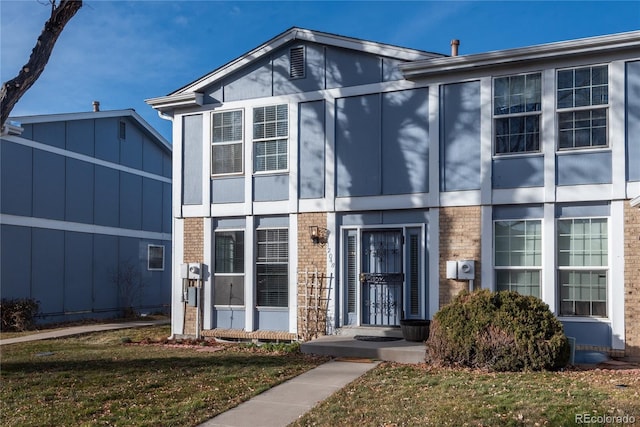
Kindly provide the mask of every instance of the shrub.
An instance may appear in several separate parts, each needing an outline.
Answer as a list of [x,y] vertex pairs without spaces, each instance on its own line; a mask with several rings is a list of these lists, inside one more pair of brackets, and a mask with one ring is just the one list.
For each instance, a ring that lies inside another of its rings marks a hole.
[[35,317],[39,310],[39,302],[33,299],[28,298],[16,299],[8,299],[2,298],[0,302],[1,323],[0,328],[3,331],[24,331],[32,328],[35,324]]
[[473,293],[464,291],[435,315],[430,327],[430,336],[427,342],[427,361],[437,365],[450,366],[454,365],[498,371],[545,370],[557,370],[567,365],[569,358],[569,345],[561,324],[549,309],[548,305],[537,298],[507,291],[493,293],[487,290],[481,290]]

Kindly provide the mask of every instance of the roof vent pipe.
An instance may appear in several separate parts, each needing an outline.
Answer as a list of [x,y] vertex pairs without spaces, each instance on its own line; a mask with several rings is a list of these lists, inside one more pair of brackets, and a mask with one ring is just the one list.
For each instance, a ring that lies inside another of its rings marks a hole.
[[98,101],[93,101],[92,104],[93,108],[93,112],[99,112],[100,110],[100,102]]
[[460,43],[461,42],[457,39],[452,39],[450,45],[451,43],[451,56],[453,57],[458,56],[458,50]]

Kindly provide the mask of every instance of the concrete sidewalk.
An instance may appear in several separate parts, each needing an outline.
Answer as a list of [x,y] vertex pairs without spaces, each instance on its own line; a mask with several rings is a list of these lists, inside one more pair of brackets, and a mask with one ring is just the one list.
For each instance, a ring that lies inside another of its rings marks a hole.
[[12,338],[0,340],[0,346],[5,345],[33,341],[51,339],[82,334],[102,331],[159,325],[171,323],[169,319],[161,320],[135,321],[110,323],[102,324],[98,323],[69,327],[53,330]]
[[380,363],[366,360],[356,361],[341,360],[337,359],[328,362],[264,392],[228,411],[221,414],[199,426],[200,427],[284,427],[295,421],[319,403],[346,385],[376,366]]

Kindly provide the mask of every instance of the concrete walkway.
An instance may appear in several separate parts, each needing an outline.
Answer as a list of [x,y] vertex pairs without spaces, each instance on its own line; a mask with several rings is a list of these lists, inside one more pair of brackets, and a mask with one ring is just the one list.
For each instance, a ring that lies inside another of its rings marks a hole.
[[200,427],[284,427],[295,421],[319,403],[346,385],[376,366],[379,362],[364,360],[353,361],[336,359],[324,364],[264,392],[228,411],[221,414],[199,426]]
[[88,333],[111,330],[123,329],[166,324],[170,323],[169,319],[161,320],[139,321],[120,322],[101,324],[91,324],[69,327],[53,330],[36,333],[18,337],[0,340],[0,346],[10,344],[58,338]]
[[[264,392],[230,410],[219,415],[200,425],[200,427],[224,426],[229,427],[284,427],[295,421],[319,403],[362,375],[377,366],[379,362],[368,359],[338,358],[325,363]],[[137,321],[100,324],[90,324],[47,331],[14,338],[0,340],[0,345],[58,338],[94,332],[166,324],[170,323],[169,319],[156,321]]]

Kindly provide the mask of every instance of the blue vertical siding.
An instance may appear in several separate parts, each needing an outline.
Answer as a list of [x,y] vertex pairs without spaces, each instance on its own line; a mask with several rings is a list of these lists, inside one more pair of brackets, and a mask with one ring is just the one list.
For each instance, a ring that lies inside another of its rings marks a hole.
[[125,118],[121,118],[118,124],[120,127],[120,123],[124,123],[126,130],[124,139],[119,139],[120,151],[120,160],[122,165],[137,169],[142,169],[142,159],[144,136],[137,126],[133,125],[131,121]]
[[93,265],[93,306],[96,311],[108,310],[116,308],[118,304],[117,286],[113,282],[112,277],[118,266],[119,251],[118,240],[117,236],[104,235],[94,234]]
[[428,88],[418,89],[386,93],[382,94],[382,193],[386,195],[428,192]]
[[254,183],[253,187],[254,195],[254,201],[271,201],[288,200],[289,196],[289,176],[284,174],[279,174],[275,175],[265,175],[253,176]]
[[324,101],[316,101],[314,102],[301,103],[299,106],[299,197],[303,199],[324,197],[325,191],[325,105]]
[[142,170],[156,175],[163,176],[163,160],[164,154],[162,149],[158,145],[154,143],[149,139],[145,138],[144,140],[142,157],[143,161]]
[[71,151],[90,156],[94,156],[95,150],[94,142],[95,136],[94,137],[95,127],[94,120],[78,120],[76,121],[70,121],[66,122],[66,149]]
[[29,216],[32,214],[33,160],[33,149],[20,145],[5,141],[1,141],[0,150],[0,208],[2,213],[16,215]]
[[630,181],[640,181],[640,60],[626,63],[626,133],[627,155],[627,179]]
[[612,182],[612,158],[611,151],[599,151],[597,152],[578,152],[567,154],[557,155],[556,168],[556,173],[557,185],[605,184]]
[[34,150],[33,155],[33,216],[43,218],[60,220],[64,220],[65,214],[65,157],[40,150]]
[[375,83],[381,82],[382,76],[382,59],[376,56],[334,47],[326,47],[326,85],[327,89],[333,88],[353,86]]
[[379,195],[381,191],[381,175],[380,171],[381,159],[381,130],[380,125],[381,115],[380,94],[368,95],[337,99],[336,104],[336,173],[337,193],[338,197]]
[[32,139],[35,141],[63,149],[65,148],[66,134],[66,129],[65,122],[59,121],[61,122],[37,123],[33,125],[33,134]]
[[94,209],[94,224],[115,227],[119,227],[119,214],[120,210],[119,206],[120,200],[119,190],[120,186],[119,172],[116,170],[97,165],[95,167],[95,186]]
[[480,188],[480,82],[470,82],[445,85],[442,91],[441,122],[441,157],[440,161],[441,175],[441,191],[475,190]]
[[70,158],[66,158],[66,163],[65,186],[65,219],[72,222],[93,223],[94,217],[94,166],[93,164]]
[[507,188],[540,187],[544,185],[544,158],[541,154],[540,156],[515,157],[513,158],[509,157],[497,158],[493,160],[492,182],[495,189]]
[[202,189],[203,181],[202,158],[203,152],[202,115],[192,115],[183,117],[183,162],[182,167],[183,175],[182,190],[183,204],[188,205],[197,205],[202,203]]
[[163,219],[161,214],[163,207],[163,183],[159,181],[143,177],[142,180],[142,229],[148,231],[161,232],[163,227],[162,223]]
[[119,215],[120,227],[139,230],[142,228],[142,216],[143,192],[142,183],[143,177],[124,172],[120,172],[120,199],[119,201],[120,211]]
[[119,122],[118,118],[104,118],[95,121],[95,157],[99,159],[115,163],[119,163],[120,158],[119,133]]
[[86,233],[65,232],[64,266],[64,311],[68,312],[92,310],[92,305],[93,277],[92,271],[93,249],[93,235]]
[[2,224],[0,227],[0,249],[2,256],[2,265],[0,269],[0,286],[3,298],[27,298],[31,296],[31,279],[32,275],[31,260],[31,253],[32,237],[31,228]]
[[163,189],[162,215],[163,227],[162,231],[166,233],[172,233],[172,187],[170,183],[162,183]]
[[211,180],[211,197],[212,203],[237,203],[244,202],[245,198],[244,185],[245,187],[245,176],[240,177],[216,178]]
[[224,91],[224,101],[226,102],[252,98],[272,96],[272,73],[270,59],[266,58],[259,61],[253,64],[233,75],[233,79],[225,82]]
[[65,265],[64,258],[65,252],[64,235],[65,231],[37,228],[32,228],[32,264],[31,297],[40,301],[40,311],[44,313],[59,313],[63,312],[64,267]]

